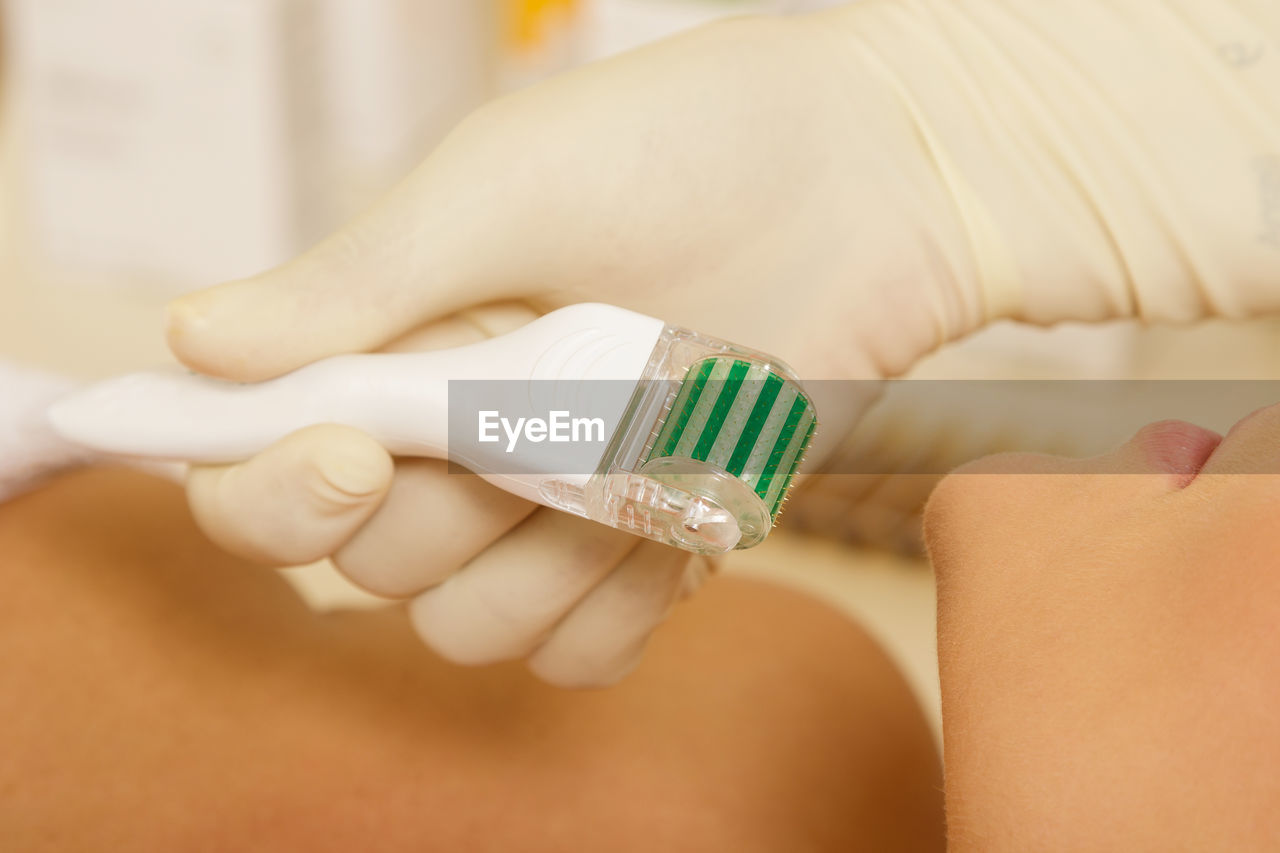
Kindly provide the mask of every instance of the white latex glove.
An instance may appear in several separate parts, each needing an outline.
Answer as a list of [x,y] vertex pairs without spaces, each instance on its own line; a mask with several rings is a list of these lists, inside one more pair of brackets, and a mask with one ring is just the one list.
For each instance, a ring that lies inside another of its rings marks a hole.
[[[544,311],[582,300],[610,302],[783,357],[806,379],[894,376],[937,346],[1002,315],[1043,322],[1131,315],[1164,320],[1255,313],[1280,307],[1280,9],[1269,0],[1091,0],[1059,5],[1043,0],[885,0],[801,18],[729,21],[578,71],[486,106],[463,123],[417,171],[369,213],[284,268],[187,297],[171,307],[171,346],[185,363],[208,374],[245,381],[264,380],[329,354],[379,348],[416,329],[399,347],[445,346],[504,331]],[[687,557],[595,524],[524,504],[470,477],[449,476],[439,462],[390,460],[372,441],[348,428],[320,427],[294,435],[243,465],[195,470],[189,492],[202,527],[230,549],[282,564],[329,556],[356,583],[388,596],[411,596],[415,624],[426,642],[453,660],[474,664],[527,655],[539,676],[560,684],[604,684],[625,674],[687,580]],[[823,423],[827,446],[850,428],[857,405]]]

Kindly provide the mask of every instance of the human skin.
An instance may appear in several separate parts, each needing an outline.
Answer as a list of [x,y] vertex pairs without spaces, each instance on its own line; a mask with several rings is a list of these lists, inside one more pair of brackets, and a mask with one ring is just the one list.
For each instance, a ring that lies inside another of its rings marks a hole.
[[541,684],[516,663],[470,670],[447,664],[420,646],[401,608],[322,615],[308,611],[279,576],[226,555],[198,534],[178,487],[135,472],[101,469],[68,475],[0,509],[0,756],[0,836],[6,849],[37,850],[691,850],[926,850],[942,847],[940,773],[928,726],[898,671],[865,633],[826,607],[782,589],[723,577],[681,609],[630,680],[606,691],[564,691]]
[[1225,438],[1182,422],[1149,425],[1113,454],[1084,461],[1022,454],[995,456],[966,466],[942,481],[925,511],[926,537],[938,576],[939,657],[942,686],[949,840],[953,850],[1259,850],[1280,846],[1280,677],[1280,577],[1275,509],[1280,491],[1280,406],[1246,417]]

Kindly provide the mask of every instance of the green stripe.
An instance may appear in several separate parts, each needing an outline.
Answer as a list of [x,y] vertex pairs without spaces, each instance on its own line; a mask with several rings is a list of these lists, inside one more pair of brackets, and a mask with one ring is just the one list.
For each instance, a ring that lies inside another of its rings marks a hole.
[[785,422],[774,444],[768,460],[756,485],[755,491],[760,498],[765,499],[782,458],[788,447],[799,422],[808,407],[807,400],[801,395],[797,395],[792,405]]
[[751,365],[747,362],[739,360],[733,362],[727,379],[722,387],[697,444],[692,454],[693,459],[705,461],[718,436],[727,414],[741,388],[743,379]]
[[777,516],[817,424],[812,404],[796,385],[763,364],[722,355],[704,358],[689,370],[668,411],[668,419],[656,437],[648,458],[683,457],[711,464],[744,481],[767,506],[772,518]]
[[731,368],[732,363],[730,359],[717,357],[712,359],[714,365],[702,394],[690,417],[687,425],[674,449],[668,456],[691,458],[695,449],[702,437],[707,424],[723,389],[723,384]]
[[742,479],[754,489],[757,481],[764,470],[772,452],[773,446],[793,403],[799,395],[798,388],[793,384],[786,381],[778,394],[761,430],[761,435],[752,450],[743,471]]
[[649,458],[667,457],[672,454],[685,428],[711,373],[715,366],[715,359],[707,359],[701,364],[697,373],[693,379],[684,382],[671,411],[666,428],[655,443]]
[[749,369],[736,396],[732,406],[706,459],[707,463],[724,471],[742,436],[769,372],[767,366],[759,364],[750,364]]
[[783,378],[771,372],[764,382],[761,392],[749,416],[742,434],[726,467],[727,472],[734,476],[741,476],[745,465],[756,443],[773,404],[784,384]]
[[779,461],[778,472],[769,491],[761,496],[767,506],[774,506],[779,503],[787,477],[795,470],[810,427],[814,419],[811,407],[805,413],[797,427],[785,452]]
[[[787,475],[770,511],[771,517],[775,517],[779,511],[790,486],[792,479],[799,468],[799,464],[793,464],[790,471]],[[805,450],[811,439],[817,424],[816,419],[811,421],[802,441],[796,459],[802,461]]]

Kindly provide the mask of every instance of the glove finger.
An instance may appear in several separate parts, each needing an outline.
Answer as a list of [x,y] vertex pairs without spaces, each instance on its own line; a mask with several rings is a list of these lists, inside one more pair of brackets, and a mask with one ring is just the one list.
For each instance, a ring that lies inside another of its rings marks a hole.
[[377,508],[392,481],[393,463],[386,451],[364,433],[346,426],[320,425],[295,432],[246,462],[232,465],[192,467],[186,488],[193,515],[205,535],[232,553],[272,565],[298,565],[328,556],[359,529]]
[[543,680],[561,687],[599,687],[617,683],[638,665],[649,636],[665,619],[684,591],[687,570],[696,562],[690,554],[658,543],[644,542],[570,612],[529,660],[530,669]]
[[[350,580],[376,594],[392,597],[411,596],[439,583],[529,515],[537,506],[503,492],[477,477],[451,469],[440,460],[399,459],[391,490],[376,513],[334,557],[335,566]],[[530,306],[512,302],[479,307],[424,326],[390,343],[385,349],[390,352],[410,352],[462,346],[515,329],[539,316]]]
[[482,664],[523,657],[533,650],[562,617],[634,549],[639,541],[632,535],[558,511],[540,508],[519,526],[488,548],[445,582],[415,598],[409,609],[414,626],[423,640],[445,658],[461,664]]
[[449,471],[448,464],[440,460],[401,460],[397,461],[395,478],[378,511],[332,556],[336,567],[351,581],[375,594],[391,597],[411,596],[444,581],[535,511],[536,505],[502,491],[476,476]]

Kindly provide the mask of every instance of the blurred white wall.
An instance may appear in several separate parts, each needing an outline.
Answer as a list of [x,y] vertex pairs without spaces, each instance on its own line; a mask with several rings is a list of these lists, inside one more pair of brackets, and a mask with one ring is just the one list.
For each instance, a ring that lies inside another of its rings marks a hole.
[[495,93],[527,84],[572,65],[603,57],[717,18],[741,14],[800,11],[832,4],[833,0],[181,0],[5,0],[6,88],[14,120],[14,211],[26,234],[21,246],[27,265],[50,282],[114,289],[146,289],[164,295],[260,271],[296,254],[372,201],[414,165],[462,116]]
[[405,172],[460,117],[489,96],[495,26],[489,4],[446,0],[5,0],[7,89],[14,116],[17,210],[29,237],[29,260],[52,278],[113,287],[149,286],[175,291],[251,274],[287,259],[359,209]]

